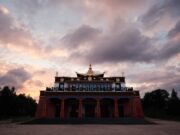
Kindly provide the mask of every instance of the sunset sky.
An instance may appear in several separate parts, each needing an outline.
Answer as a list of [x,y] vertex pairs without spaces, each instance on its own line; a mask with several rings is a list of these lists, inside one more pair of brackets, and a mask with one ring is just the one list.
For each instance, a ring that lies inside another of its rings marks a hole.
[[86,72],[91,62],[93,69],[100,72],[107,71],[106,76],[121,76],[121,73],[124,72],[127,80],[127,85],[139,90],[142,96],[145,92],[160,88],[166,89],[170,91],[174,88],[180,93],[180,0],[0,0],[0,87],[7,85],[16,87],[17,93],[24,93],[29,94],[34,98],[38,99],[39,91],[44,89],[48,86],[53,86],[55,73],[58,71],[60,76],[76,76],[75,72]]

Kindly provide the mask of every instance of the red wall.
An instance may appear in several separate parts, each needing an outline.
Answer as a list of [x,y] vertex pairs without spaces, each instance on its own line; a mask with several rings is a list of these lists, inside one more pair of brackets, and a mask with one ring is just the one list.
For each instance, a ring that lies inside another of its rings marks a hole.
[[[142,118],[144,117],[144,115],[141,103],[140,98],[139,96],[135,96],[131,98],[126,102],[122,103],[124,108],[124,115],[125,117]],[[37,109],[36,114],[36,118],[54,118],[55,116],[55,104],[48,99],[47,99],[44,97],[40,97],[40,98]]]

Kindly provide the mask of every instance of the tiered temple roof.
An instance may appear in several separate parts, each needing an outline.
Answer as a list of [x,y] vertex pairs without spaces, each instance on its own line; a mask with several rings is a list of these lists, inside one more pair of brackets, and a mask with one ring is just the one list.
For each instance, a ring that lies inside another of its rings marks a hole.
[[95,77],[104,77],[105,72],[101,73],[96,73],[96,72],[92,70],[92,67],[90,63],[88,71],[85,73],[80,73],[76,72],[78,78],[79,77],[90,77],[88,76]]

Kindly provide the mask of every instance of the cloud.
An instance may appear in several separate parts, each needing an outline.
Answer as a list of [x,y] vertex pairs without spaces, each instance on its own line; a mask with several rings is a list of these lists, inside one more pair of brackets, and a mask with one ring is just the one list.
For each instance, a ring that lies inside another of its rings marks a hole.
[[[179,0],[163,0],[159,1],[153,0],[97,0],[18,0],[10,2],[3,2],[6,6],[0,6],[0,48],[2,51],[0,61],[4,70],[0,70],[0,81],[4,86],[7,81],[11,85],[17,84],[18,92],[25,92],[34,96],[39,95],[39,89],[43,90],[47,86],[53,86],[53,79],[55,70],[60,70],[60,74],[69,76],[74,75],[74,70],[79,71],[85,68],[84,64],[96,64],[99,69],[107,70],[110,75],[115,75],[122,70],[128,73],[134,73],[136,76],[129,76],[133,83],[140,88],[149,90],[160,87],[165,88],[179,88],[179,67],[171,69],[172,73],[166,67],[167,62],[174,67],[178,65],[178,61],[180,49],[179,45],[179,21],[178,23],[180,8]],[[17,74],[10,72],[16,69],[22,69],[22,72],[27,72],[27,76],[24,74]],[[3,67],[5,63],[19,63],[20,65],[14,67],[10,66]],[[146,70],[149,66],[160,70],[151,69]],[[147,32],[152,33],[153,36],[148,36]],[[65,22],[68,26],[64,26]],[[34,55],[40,57],[34,57]],[[23,66],[24,68],[18,68]],[[38,70],[41,72],[36,72]]]
[[74,47],[78,47],[79,45],[84,43],[88,41],[90,41],[96,39],[101,32],[101,30],[97,29],[87,25],[82,25],[71,33],[66,34],[61,40],[66,46],[68,48]]
[[15,68],[17,69],[12,69],[7,72],[6,74],[2,75],[0,75],[0,86],[9,86],[13,87],[13,86],[17,88],[18,89],[22,87],[23,86],[23,82],[24,83],[32,77],[32,75],[23,68]]
[[[83,23],[91,25],[96,26],[102,27],[106,29],[109,29],[117,20],[121,19],[126,22],[124,23],[129,23],[129,21],[134,21],[134,19],[140,15],[138,14],[142,12],[150,5],[151,5],[149,0],[126,0],[85,0],[84,10]],[[119,26],[123,27],[120,22]]]
[[83,0],[34,0],[28,1],[30,0],[26,0],[20,1],[22,0],[16,0],[18,1],[13,1],[17,8],[19,8],[19,10],[24,10],[25,12],[31,14],[29,13],[33,13],[43,10],[43,8],[49,8],[53,7],[54,8],[56,6],[58,6],[58,8],[64,6],[68,6],[72,8],[73,7],[79,7],[82,3],[83,5]]
[[40,67],[24,65],[23,66],[18,64],[11,64],[0,61],[1,66],[0,69],[0,86],[1,88],[5,86],[13,87],[13,85],[16,89],[16,93],[18,94],[22,93],[29,94],[34,98],[38,99],[40,90],[44,90],[47,87],[52,87],[54,82],[54,76],[55,72],[52,68],[52,70],[48,69],[44,69]]
[[19,52],[17,51],[23,52],[21,51],[27,52],[27,48],[28,49],[28,53],[35,54],[39,54],[40,50],[41,49],[37,46],[37,42],[34,39],[31,33],[27,27],[20,22],[15,19],[11,14],[8,9],[2,6],[0,6],[0,42],[0,46],[10,50],[16,51]]
[[179,18],[180,12],[180,1],[178,0],[164,0],[157,2],[151,7],[149,9],[144,15],[140,17],[140,19],[143,23],[145,26],[150,28],[155,27],[152,25],[156,25],[160,22],[161,22],[164,17],[170,17],[172,19]]
[[160,66],[162,67],[147,70],[136,73],[135,73],[128,75],[128,80],[132,87],[133,85],[135,89],[140,90],[141,94],[141,96],[144,95],[145,92],[151,91],[157,89],[165,89],[169,91],[170,91],[174,88],[177,92],[178,90],[179,97],[180,95],[180,83],[179,85],[180,79],[180,72],[173,70],[169,70],[165,67],[167,67],[167,65],[164,65],[164,67]]
[[179,41],[175,41],[171,40],[165,44],[159,52],[158,59],[161,60],[167,60],[172,57],[174,56],[178,56],[176,55],[180,54],[180,45]]
[[176,24],[174,28],[169,31],[168,36],[171,38],[173,38],[177,36],[178,35],[180,35],[180,19]]
[[43,87],[43,83],[39,80],[29,80],[27,84],[28,85],[32,85],[33,87],[37,86],[38,87]]
[[[64,36],[66,37],[66,41],[69,41],[69,44],[73,45],[74,49],[71,52],[70,59],[74,59],[77,63],[76,59],[81,61],[82,62],[102,63],[106,63],[127,62],[138,62],[142,63],[143,62],[148,63],[166,60],[171,58],[179,54],[180,50],[179,43],[178,41],[169,40],[162,45],[157,44],[155,39],[152,39],[142,34],[138,29],[132,28],[128,28],[123,31],[119,29],[118,31],[119,27],[116,28],[116,33],[110,33],[104,34],[99,32],[97,37],[97,32],[98,31],[93,29],[93,31],[97,31],[96,32],[92,32],[89,34],[82,34],[79,29],[74,30],[74,35],[70,35]],[[79,46],[84,46],[84,41],[88,42],[86,49],[82,51],[77,48]],[[91,37],[96,37],[93,41]],[[156,46],[159,45],[159,47]]]
[[166,82],[171,82],[171,81],[175,79],[173,78],[178,78],[179,75],[172,71],[167,71],[163,69],[162,68],[161,66],[159,69],[154,69],[147,71],[147,70],[139,73],[137,74],[133,73],[133,74],[128,76],[131,78],[131,82],[136,83],[143,83],[141,82],[145,83],[160,84],[165,82],[168,83]]
[[[148,0],[138,0],[134,1],[130,0],[97,0],[99,1],[95,0],[86,0],[85,5],[86,3],[86,8],[88,8],[90,9],[88,10],[93,9],[97,8],[95,9],[100,10],[105,12],[100,12],[104,15],[118,16],[121,15],[129,13],[132,13],[134,11],[139,10],[144,7],[146,7],[149,2]],[[92,11],[92,13],[96,13],[94,12]]]
[[[2,43],[11,44],[16,44],[23,45],[21,44],[27,43],[27,42],[31,36],[30,34],[24,27],[14,20],[14,18],[10,15],[9,10],[4,7],[0,6],[0,30],[1,28],[0,36],[0,40]],[[8,11],[8,12],[4,12],[4,10]]]
[[108,62],[113,62],[136,61],[142,61],[140,62],[146,61],[150,61],[152,56],[151,51],[151,39],[148,38],[144,36],[136,29],[128,29],[124,31],[119,33],[113,33],[98,40],[95,44],[93,49],[87,53],[86,57],[91,61],[93,62],[102,63],[107,61]]

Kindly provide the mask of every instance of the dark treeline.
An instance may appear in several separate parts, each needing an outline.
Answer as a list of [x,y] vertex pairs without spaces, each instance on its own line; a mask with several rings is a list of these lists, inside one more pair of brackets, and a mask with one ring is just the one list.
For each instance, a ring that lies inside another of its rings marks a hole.
[[14,87],[10,89],[8,86],[3,87],[5,88],[0,89],[0,118],[6,118],[20,116],[34,116],[36,108],[37,105],[35,100],[32,97],[28,96],[24,95],[26,94],[21,94],[17,95]]
[[166,90],[160,89],[158,89],[151,92],[147,92],[142,100],[142,103],[145,115],[149,117],[159,118],[172,119],[176,119],[180,120],[180,100],[177,95],[177,92],[173,89],[170,95]]

